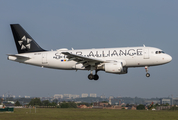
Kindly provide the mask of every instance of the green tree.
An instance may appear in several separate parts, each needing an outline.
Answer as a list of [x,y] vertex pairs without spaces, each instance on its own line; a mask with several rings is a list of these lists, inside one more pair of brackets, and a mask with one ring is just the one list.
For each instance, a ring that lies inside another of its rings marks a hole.
[[69,102],[69,108],[77,108],[77,104],[74,102]]
[[46,100],[42,101],[42,106],[50,106],[50,104],[49,100]]
[[178,106],[177,108],[176,105],[173,106],[169,109],[172,110],[178,110]]
[[50,103],[51,106],[55,106],[58,105],[54,102]]
[[58,104],[58,100],[56,99],[55,98],[52,102],[56,103],[57,104]]
[[41,106],[42,104],[41,100],[39,99],[41,98],[33,98],[35,99],[31,99],[31,100],[29,104],[29,105],[34,106],[36,105]]
[[60,107],[63,108],[69,108],[69,104],[65,102],[61,103],[60,102]]
[[18,101],[16,101],[15,104],[15,106],[21,106],[20,102]]
[[169,103],[166,103],[165,106],[169,106]]
[[131,106],[127,103],[126,106],[127,107]]
[[61,104],[60,102],[60,107],[63,108],[77,108],[77,104],[74,102],[62,102]]
[[160,106],[157,102],[154,106],[155,109],[157,106]]
[[141,104],[137,106],[137,110],[145,110],[145,106]]

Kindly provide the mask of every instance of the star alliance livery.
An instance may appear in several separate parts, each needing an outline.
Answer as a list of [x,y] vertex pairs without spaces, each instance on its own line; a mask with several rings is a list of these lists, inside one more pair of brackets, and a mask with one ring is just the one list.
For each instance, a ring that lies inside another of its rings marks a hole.
[[[15,43],[17,48],[18,54],[8,54],[8,60],[16,61],[16,62],[28,64],[47,68],[59,69],[68,70],[89,70],[90,74],[88,75],[88,79],[91,80],[97,80],[100,78],[97,74],[98,71],[104,71],[108,73],[119,74],[125,74],[128,72],[128,68],[133,67],[145,67],[146,73],[146,77],[150,77],[150,74],[148,72],[148,67],[153,66],[160,65],[168,63],[172,60],[171,56],[165,53],[160,49],[152,47],[146,47],[144,44],[143,47],[124,47],[120,48],[86,49],[82,49],[74,50],[72,47],[72,50],[64,49],[66,48],[55,50],[57,51],[49,51],[42,49],[26,31],[18,24],[10,24],[14,38]],[[93,74],[93,71],[95,71],[95,74]]]

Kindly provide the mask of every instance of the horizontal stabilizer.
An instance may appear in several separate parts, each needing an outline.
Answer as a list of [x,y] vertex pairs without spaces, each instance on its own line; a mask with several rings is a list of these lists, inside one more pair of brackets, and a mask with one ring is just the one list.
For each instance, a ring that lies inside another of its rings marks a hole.
[[26,56],[22,55],[24,56],[20,55],[8,54],[7,53],[8,57],[13,56],[11,57],[16,57],[18,59],[31,59],[31,57],[27,56]]

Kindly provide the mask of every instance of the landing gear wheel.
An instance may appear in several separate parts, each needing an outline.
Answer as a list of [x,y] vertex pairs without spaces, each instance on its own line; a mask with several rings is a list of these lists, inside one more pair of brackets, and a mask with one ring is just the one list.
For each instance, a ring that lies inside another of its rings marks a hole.
[[88,77],[89,80],[91,80],[95,77],[94,76],[93,74],[89,74]]
[[96,74],[95,74],[93,79],[96,80],[100,79],[98,78],[100,77]]
[[146,77],[150,77],[150,74],[148,73],[146,73]]

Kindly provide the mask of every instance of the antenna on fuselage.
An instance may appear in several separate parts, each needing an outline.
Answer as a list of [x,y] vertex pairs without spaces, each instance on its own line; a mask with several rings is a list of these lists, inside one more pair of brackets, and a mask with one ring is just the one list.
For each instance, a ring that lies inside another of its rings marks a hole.
[[143,46],[144,47],[145,47],[144,43]]

